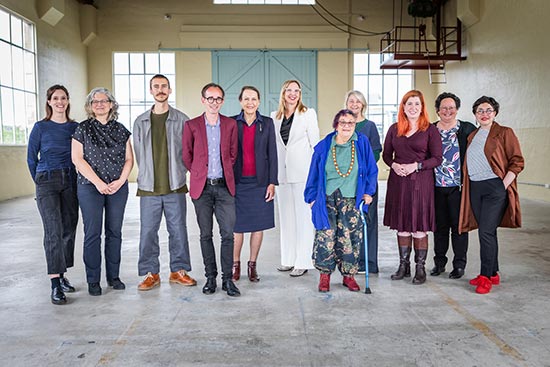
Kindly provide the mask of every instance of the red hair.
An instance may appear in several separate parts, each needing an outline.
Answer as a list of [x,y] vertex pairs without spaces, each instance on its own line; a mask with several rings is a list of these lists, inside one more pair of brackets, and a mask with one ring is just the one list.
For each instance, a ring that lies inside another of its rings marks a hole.
[[400,103],[397,124],[397,136],[405,136],[409,132],[411,128],[407,117],[404,111],[405,104],[409,98],[414,97],[418,97],[422,105],[421,113],[418,119],[418,130],[425,131],[429,127],[430,123],[428,114],[426,106],[423,95],[420,91],[416,90],[411,90],[404,95]]

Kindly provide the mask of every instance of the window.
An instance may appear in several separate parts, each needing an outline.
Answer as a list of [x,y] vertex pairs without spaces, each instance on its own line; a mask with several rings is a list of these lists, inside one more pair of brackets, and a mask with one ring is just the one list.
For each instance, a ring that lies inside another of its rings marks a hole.
[[35,28],[33,24],[14,14],[0,8],[0,123],[1,129],[0,144],[15,144],[19,145],[26,144],[28,135],[33,125],[37,120],[36,68]]
[[315,0],[214,0],[213,3],[216,4],[222,4],[243,5],[315,5]]
[[413,88],[413,75],[411,70],[397,69],[380,69],[380,54],[354,53],[354,89],[361,91],[365,95],[368,105],[366,113],[367,118],[375,122],[382,139],[392,123],[396,122],[399,104],[404,94]]
[[119,121],[125,125],[131,131],[134,120],[142,113],[146,110],[151,107],[154,102],[153,96],[149,92],[150,88],[149,85],[150,79],[156,74],[163,74],[169,79],[172,92],[168,101],[173,107],[175,104],[175,53],[126,53],[114,53],[113,65],[114,67],[114,94],[116,99],[119,104]]

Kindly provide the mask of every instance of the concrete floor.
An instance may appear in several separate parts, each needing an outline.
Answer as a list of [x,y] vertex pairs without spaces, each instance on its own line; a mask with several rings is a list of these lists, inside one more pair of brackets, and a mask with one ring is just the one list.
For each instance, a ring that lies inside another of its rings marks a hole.
[[[136,287],[140,280],[137,274],[139,223],[138,199],[131,195],[126,211],[121,276],[128,288],[124,291],[113,291],[103,283],[104,295],[99,297],[88,296],[81,257],[82,229],[78,232],[76,264],[67,275],[77,289],[66,306],[53,306],[49,299],[49,281],[46,275],[41,223],[33,198],[23,198],[0,203],[0,270],[0,334],[1,366],[386,366],[550,366],[550,249],[550,204],[523,200],[524,228],[515,230],[499,230],[502,284],[487,295],[477,295],[467,281],[479,273],[479,250],[476,233],[472,233],[467,276],[459,280],[451,280],[446,275],[430,277],[424,286],[412,286],[409,281],[390,281],[390,275],[396,268],[398,260],[394,233],[380,226],[380,275],[370,277],[371,294],[349,292],[339,284],[342,278],[337,274],[333,276],[331,293],[317,293],[318,272],[314,271],[295,279],[275,270],[279,262],[278,230],[267,231],[259,260],[260,283],[252,284],[245,279],[238,282],[243,295],[239,298],[230,298],[220,290],[210,297],[201,293],[204,278],[194,211],[190,201],[188,220],[194,277],[199,281],[199,287],[186,288],[168,283],[166,233],[162,230],[162,286],[148,292],[138,292]],[[358,282],[364,287],[364,276]],[[429,269],[433,265],[430,252]],[[246,249],[242,261],[249,253]]]

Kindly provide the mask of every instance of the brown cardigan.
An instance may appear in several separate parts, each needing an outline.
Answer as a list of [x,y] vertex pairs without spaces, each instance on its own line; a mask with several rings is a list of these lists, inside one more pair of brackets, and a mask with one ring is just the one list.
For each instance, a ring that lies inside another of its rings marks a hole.
[[[517,228],[521,226],[521,214],[519,198],[517,188],[517,175],[524,169],[524,159],[522,155],[518,139],[511,128],[501,126],[496,122],[492,123],[484,149],[484,152],[494,173],[503,180],[508,171],[512,172],[516,175],[516,179],[511,183],[507,190],[509,202],[499,227]],[[467,169],[467,158],[463,163],[463,177],[464,177],[460,211],[459,228],[460,233],[467,232],[478,228],[478,224],[475,219],[470,203],[470,181]],[[477,129],[468,136],[468,148],[475,135],[479,129]]]

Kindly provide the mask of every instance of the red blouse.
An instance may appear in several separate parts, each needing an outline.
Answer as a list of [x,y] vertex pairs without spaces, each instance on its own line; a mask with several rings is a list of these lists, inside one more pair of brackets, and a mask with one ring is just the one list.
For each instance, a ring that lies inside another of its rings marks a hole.
[[255,150],[254,146],[255,144],[255,140],[256,122],[249,126],[245,123],[243,126],[243,139],[242,143],[243,161],[242,176],[256,176],[256,167]]

